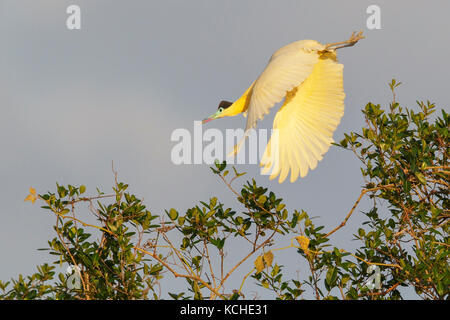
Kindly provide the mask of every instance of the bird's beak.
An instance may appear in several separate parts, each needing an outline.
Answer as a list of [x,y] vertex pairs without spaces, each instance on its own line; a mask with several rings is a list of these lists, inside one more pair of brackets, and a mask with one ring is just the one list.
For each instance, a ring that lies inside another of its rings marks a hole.
[[202,120],[202,124],[208,123],[209,122],[215,119],[219,116],[220,112],[218,110],[216,113],[207,118]]

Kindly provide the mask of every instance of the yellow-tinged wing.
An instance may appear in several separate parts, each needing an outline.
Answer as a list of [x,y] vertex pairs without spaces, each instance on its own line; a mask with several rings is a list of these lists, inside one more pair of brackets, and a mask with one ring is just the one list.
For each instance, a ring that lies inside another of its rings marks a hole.
[[318,42],[313,40],[300,40],[287,45],[277,50],[270,59],[266,67],[254,83],[247,112],[248,115],[246,127],[246,131],[254,127],[257,121],[262,119],[276,103],[280,102],[286,95],[286,93],[301,84],[311,73],[314,66],[319,60],[319,55],[318,51],[324,50],[324,46]]
[[290,181],[294,182],[299,176],[305,177],[309,169],[313,170],[328,150],[333,140],[332,136],[339,123],[344,112],[343,71],[343,65],[338,63],[334,52],[329,52],[322,55],[305,81],[287,94],[283,105],[275,116],[273,128],[276,134],[272,135],[261,160],[262,172],[266,174],[272,169],[270,179],[273,179],[279,175],[279,182],[282,183],[291,171]]

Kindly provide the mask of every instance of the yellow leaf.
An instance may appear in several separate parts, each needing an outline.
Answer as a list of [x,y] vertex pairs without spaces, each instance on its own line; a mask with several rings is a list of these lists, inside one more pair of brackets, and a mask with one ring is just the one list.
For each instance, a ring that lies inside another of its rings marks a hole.
[[258,256],[254,263],[255,267],[257,271],[257,273],[259,273],[264,269],[264,265],[263,258],[262,256]]
[[266,265],[267,266],[271,266],[273,260],[273,256],[274,257],[272,252],[270,251],[266,252],[263,256],[263,259]]
[[260,273],[264,268],[269,266],[272,264],[274,255],[273,254],[271,251],[269,251],[260,256],[258,256],[254,263],[257,273]]
[[29,192],[31,193],[23,200],[26,201],[31,201],[34,205],[34,201],[35,202],[37,198],[36,191],[34,188],[30,187]]
[[26,201],[31,201],[33,204],[36,199],[35,198],[35,197],[32,196],[34,195],[29,195],[23,200]]
[[296,239],[299,244],[301,249],[307,254],[309,254],[309,252],[308,248],[310,240],[307,237],[303,236],[300,236],[296,237]]

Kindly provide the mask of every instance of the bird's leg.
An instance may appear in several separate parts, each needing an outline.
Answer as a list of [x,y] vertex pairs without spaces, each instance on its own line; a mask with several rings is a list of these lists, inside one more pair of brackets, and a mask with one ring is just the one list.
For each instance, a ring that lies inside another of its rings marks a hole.
[[326,44],[325,46],[325,50],[334,50],[355,45],[358,41],[365,38],[362,31],[361,31],[356,34],[354,31],[351,36],[348,40],[340,42]]

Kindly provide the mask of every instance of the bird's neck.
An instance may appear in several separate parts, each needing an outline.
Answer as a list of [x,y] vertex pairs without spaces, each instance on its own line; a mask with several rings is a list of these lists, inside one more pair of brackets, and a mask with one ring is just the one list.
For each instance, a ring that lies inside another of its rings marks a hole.
[[249,104],[254,83],[252,83],[250,87],[246,90],[244,94],[229,107],[223,111],[221,115],[222,117],[229,116],[234,116],[243,112],[247,111]]

